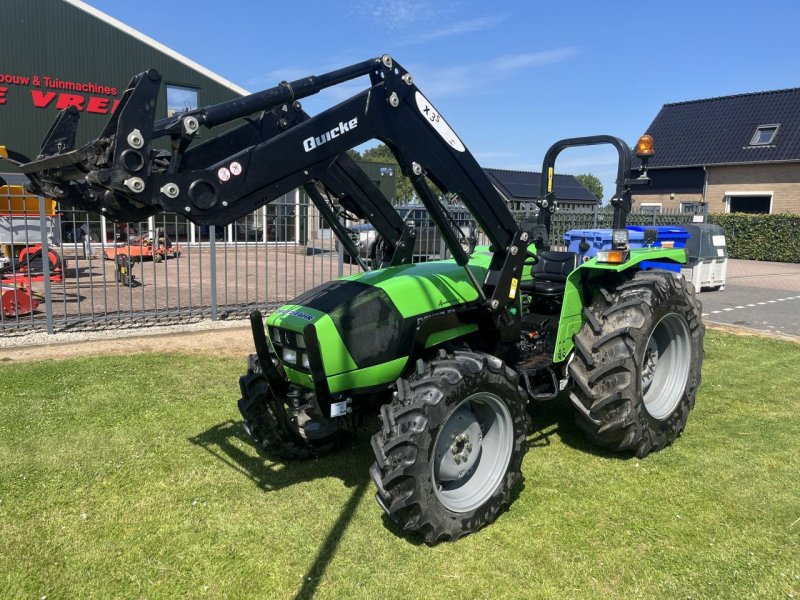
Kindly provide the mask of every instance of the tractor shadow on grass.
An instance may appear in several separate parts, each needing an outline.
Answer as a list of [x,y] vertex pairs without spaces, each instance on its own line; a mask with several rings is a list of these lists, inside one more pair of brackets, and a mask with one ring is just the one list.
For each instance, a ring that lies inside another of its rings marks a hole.
[[270,456],[256,449],[244,429],[241,421],[228,420],[218,424],[188,440],[202,448],[217,459],[250,480],[266,493],[300,483],[328,477],[339,477],[347,488],[352,488],[369,481],[368,470],[373,460],[368,441],[363,435],[356,436],[348,446],[321,457],[307,460],[287,461]]
[[221,423],[188,440],[205,450],[223,463],[249,479],[263,491],[270,492],[299,483],[332,476],[341,478],[345,486],[352,488],[350,495],[324,540],[304,577],[296,598],[309,598],[313,597],[362,499],[371,487],[368,469],[373,459],[368,440],[364,435],[357,436],[350,446],[317,459],[289,462],[274,461],[260,453],[256,455],[244,450],[253,446],[240,421],[229,420]]
[[605,458],[617,460],[628,460],[632,458],[631,454],[612,452],[599,447],[586,439],[585,435],[575,423],[573,408],[566,393],[562,393],[559,397],[550,401],[529,403],[528,410],[531,421],[528,436],[528,447],[532,452],[537,448],[551,445],[553,436],[566,445],[586,453]]

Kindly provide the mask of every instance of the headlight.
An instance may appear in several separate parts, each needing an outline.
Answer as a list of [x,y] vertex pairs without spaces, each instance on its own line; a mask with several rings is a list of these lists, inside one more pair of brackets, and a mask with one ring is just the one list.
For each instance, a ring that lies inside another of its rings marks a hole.
[[310,365],[309,358],[308,354],[305,353],[301,355],[301,362],[303,367],[307,369],[310,369]]
[[284,348],[282,352],[282,357],[283,361],[287,363],[296,364],[297,360],[297,353],[295,350],[288,348]]
[[306,345],[303,337],[302,334],[296,334],[295,337],[295,344],[298,348],[305,349]]
[[280,330],[276,328],[272,328],[272,341],[277,344],[280,344],[281,342]]

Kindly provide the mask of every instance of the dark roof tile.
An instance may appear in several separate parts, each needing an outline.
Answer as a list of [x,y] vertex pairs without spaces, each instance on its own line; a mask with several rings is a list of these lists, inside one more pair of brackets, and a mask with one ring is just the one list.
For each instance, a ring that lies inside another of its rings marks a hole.
[[[800,161],[800,88],[786,89],[665,104],[646,131],[654,138],[656,153],[649,163],[652,168],[666,167],[710,165],[773,161]],[[754,146],[750,144],[758,126],[780,124],[772,144],[764,146]]]
[[[484,169],[490,180],[508,200],[517,200],[521,201],[534,200],[540,196],[541,173],[522,171],[498,169]],[[557,200],[563,202],[578,202],[582,203],[597,202],[596,197],[572,175],[566,175],[556,174],[554,178],[554,188]]]

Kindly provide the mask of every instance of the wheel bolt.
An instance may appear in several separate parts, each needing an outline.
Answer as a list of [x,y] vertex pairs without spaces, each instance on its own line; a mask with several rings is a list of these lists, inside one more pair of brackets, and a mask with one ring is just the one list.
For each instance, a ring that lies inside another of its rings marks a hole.
[[467,452],[471,452],[472,450],[472,445],[471,443],[467,443],[465,447],[465,449]]
[[461,453],[460,458],[461,456],[461,461],[466,462],[468,458],[468,453],[465,451]]
[[454,444],[450,447],[450,450],[453,455],[457,454],[458,450],[457,446],[458,445]]
[[460,442],[464,441],[464,434],[460,434],[455,437],[456,442]]

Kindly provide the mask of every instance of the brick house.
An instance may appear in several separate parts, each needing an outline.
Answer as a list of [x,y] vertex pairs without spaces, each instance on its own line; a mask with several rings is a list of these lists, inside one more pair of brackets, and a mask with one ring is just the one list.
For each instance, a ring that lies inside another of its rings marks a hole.
[[641,207],[686,209],[694,203],[706,201],[710,212],[791,213],[800,214],[800,88],[793,88],[665,104],[646,131],[654,138],[656,154],[650,161],[651,186],[634,189],[635,206]]

